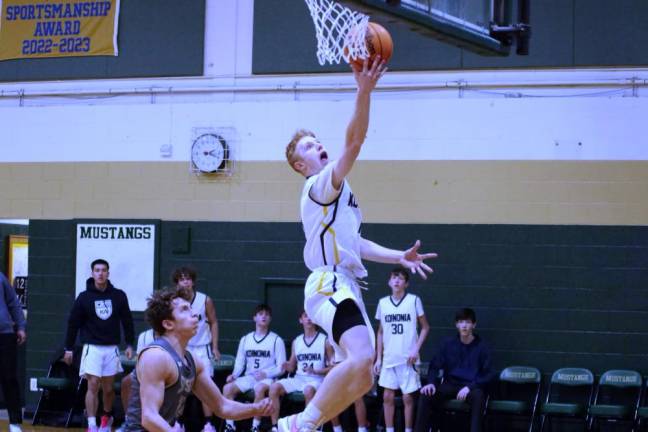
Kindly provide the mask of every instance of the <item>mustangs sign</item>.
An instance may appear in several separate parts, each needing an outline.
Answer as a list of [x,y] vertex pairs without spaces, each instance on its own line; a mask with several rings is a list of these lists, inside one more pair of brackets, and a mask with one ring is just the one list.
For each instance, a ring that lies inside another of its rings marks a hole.
[[[156,225],[122,224],[86,224],[78,223],[76,231],[76,295],[86,290],[86,281],[91,275],[90,265],[95,259],[102,258],[109,262],[109,279],[114,286],[124,291],[128,297],[130,308],[134,311],[142,311],[146,309],[146,299],[154,290],[156,230]],[[99,317],[106,320],[112,312],[112,304],[96,304],[95,308]]]
[[80,0],[0,0],[0,60],[32,58],[107,55],[118,56],[117,36],[119,9],[119,0],[88,1]]

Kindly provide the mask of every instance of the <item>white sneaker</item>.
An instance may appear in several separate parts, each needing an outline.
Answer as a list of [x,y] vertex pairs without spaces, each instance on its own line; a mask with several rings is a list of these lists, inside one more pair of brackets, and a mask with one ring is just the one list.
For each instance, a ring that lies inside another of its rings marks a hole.
[[277,424],[278,432],[298,432],[297,425],[296,427],[297,414],[294,414],[287,417],[280,418]]
[[22,432],[22,430],[19,424],[10,424],[9,427],[9,432]]

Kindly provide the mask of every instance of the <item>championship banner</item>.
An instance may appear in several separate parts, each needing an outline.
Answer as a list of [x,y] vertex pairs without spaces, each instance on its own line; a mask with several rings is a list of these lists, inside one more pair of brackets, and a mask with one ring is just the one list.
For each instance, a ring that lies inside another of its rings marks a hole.
[[156,226],[145,224],[92,224],[78,223],[76,229],[76,296],[86,290],[86,281],[91,275],[91,263],[96,259],[100,258],[109,262],[109,279],[114,286],[124,291],[128,298],[131,311],[142,311],[146,309],[146,299],[152,294],[154,289],[156,233]]
[[119,0],[90,1],[76,0],[0,0],[0,60],[34,58],[107,55],[118,56],[117,38],[119,11]]

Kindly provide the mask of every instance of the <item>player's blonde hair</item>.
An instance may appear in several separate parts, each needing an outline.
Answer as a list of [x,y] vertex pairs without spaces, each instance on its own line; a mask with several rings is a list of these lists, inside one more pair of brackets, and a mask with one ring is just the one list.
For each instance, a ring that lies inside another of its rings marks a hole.
[[286,158],[289,164],[295,171],[300,172],[294,167],[295,162],[299,161],[299,157],[296,153],[296,145],[303,137],[308,136],[315,138],[315,134],[311,131],[306,129],[300,129],[295,132],[287,146],[285,152]]

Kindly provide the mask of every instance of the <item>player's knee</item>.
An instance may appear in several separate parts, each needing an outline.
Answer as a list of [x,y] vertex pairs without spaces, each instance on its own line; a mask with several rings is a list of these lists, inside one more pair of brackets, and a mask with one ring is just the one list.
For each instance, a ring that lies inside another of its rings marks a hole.
[[87,378],[86,376],[88,392],[89,391],[96,394],[99,391],[100,387],[100,380],[98,377],[92,376],[88,376]]
[[303,391],[305,399],[308,400],[312,399],[314,397],[316,390],[311,386],[306,386]]
[[389,391],[385,390],[383,394],[383,403],[390,406],[394,404],[394,393],[393,391]]
[[231,384],[226,384],[223,389],[223,392],[226,397],[231,399],[232,398],[236,395],[236,388],[233,384],[229,383]]
[[410,406],[414,404],[414,396],[413,398],[412,394],[403,394],[403,404],[407,406]]
[[277,383],[273,383],[270,387],[269,392],[270,397],[277,397],[281,396],[283,392],[283,388],[281,384]]
[[261,399],[265,397],[265,396],[268,392],[268,386],[266,385],[259,385],[261,386],[256,386],[254,390],[256,400],[257,399]]

